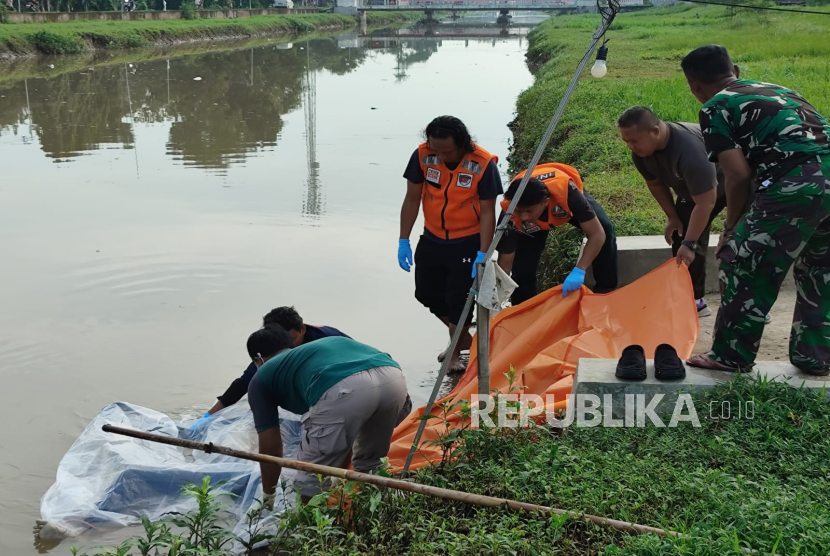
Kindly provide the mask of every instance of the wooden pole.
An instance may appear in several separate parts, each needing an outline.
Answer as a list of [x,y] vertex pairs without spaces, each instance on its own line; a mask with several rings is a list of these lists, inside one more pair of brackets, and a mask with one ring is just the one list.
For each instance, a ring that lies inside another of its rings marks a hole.
[[656,534],[661,536],[686,537],[676,532],[587,514],[564,510],[522,502],[425,485],[407,481],[273,456],[243,451],[221,446],[139,431],[106,424],[102,427],[103,431],[148,441],[177,446],[212,453],[218,453],[229,456],[264,463],[276,464],[287,468],[369,484],[384,488],[389,488],[487,507],[503,507],[510,510],[531,513],[566,515],[633,534]]
[[[487,407],[486,400],[490,393],[490,368],[489,364],[490,342],[490,310],[479,303],[477,306],[477,317],[476,330],[478,389],[479,400],[478,407],[481,411]],[[479,290],[482,281],[485,264],[479,264],[477,270],[477,281]]]

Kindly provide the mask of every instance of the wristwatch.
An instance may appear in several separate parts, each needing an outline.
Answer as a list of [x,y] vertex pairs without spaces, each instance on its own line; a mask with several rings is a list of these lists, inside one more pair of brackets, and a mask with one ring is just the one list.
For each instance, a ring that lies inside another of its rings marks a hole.
[[692,250],[695,251],[697,250],[698,244],[696,241],[684,240],[681,243],[681,245],[687,247]]

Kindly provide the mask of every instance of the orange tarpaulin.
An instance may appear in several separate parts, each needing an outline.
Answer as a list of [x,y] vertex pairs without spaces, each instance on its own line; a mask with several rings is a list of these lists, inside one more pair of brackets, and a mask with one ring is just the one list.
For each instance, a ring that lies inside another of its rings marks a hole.
[[[546,291],[518,306],[505,309],[491,320],[490,343],[491,390],[507,393],[508,381],[505,375],[513,365],[516,372],[514,393],[544,396],[554,393],[556,410],[566,407],[565,396],[571,392],[574,372],[580,358],[618,358],[625,347],[634,344],[642,345],[649,360],[658,344],[667,343],[673,345],[682,359],[690,357],[698,335],[698,319],[689,273],[673,259],[633,283],[609,294],[593,294],[586,287],[563,298],[560,286]],[[421,407],[408,416],[394,431],[389,457],[391,466],[403,468],[425,408]],[[468,368],[452,392],[435,404],[431,414],[440,415],[439,404],[471,399],[478,391],[476,348],[474,343]],[[430,461],[440,461],[440,449],[429,445],[445,427],[439,420],[428,421],[410,468],[415,470]],[[515,389],[518,384],[526,388]]]

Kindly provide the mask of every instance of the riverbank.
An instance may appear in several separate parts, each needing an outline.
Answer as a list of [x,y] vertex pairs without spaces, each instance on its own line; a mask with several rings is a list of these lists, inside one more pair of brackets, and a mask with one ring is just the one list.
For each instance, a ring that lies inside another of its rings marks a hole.
[[[819,394],[776,382],[756,382],[740,378],[711,392],[694,392],[694,407],[684,406],[683,416],[695,415],[699,422],[685,421],[667,429],[648,423],[641,428],[551,428],[540,426],[494,430],[466,430],[440,441],[458,458],[444,466],[418,471],[414,482],[613,518],[681,533],[683,537],[634,536],[568,516],[537,516],[365,486],[338,507],[337,496],[320,495],[297,512],[284,515],[280,525],[285,529],[268,553],[281,556],[299,554],[355,556],[458,554],[544,555],[736,556],[748,553],[826,555],[830,542],[830,484],[827,480],[826,454],[830,451],[830,437],[824,433],[830,416],[830,407]],[[508,402],[514,420],[519,412]],[[345,487],[349,493],[356,486],[353,482]]]
[[114,65],[122,65],[126,63],[137,64],[160,59],[172,60],[178,57],[235,51],[236,50],[256,48],[267,45],[276,46],[341,36],[342,31],[335,30],[327,32],[317,32],[286,36],[260,37],[245,39],[235,39],[231,38],[204,43],[199,42],[174,44],[170,46],[115,50],[101,49],[90,50],[81,54],[57,56],[34,56],[18,57],[4,62],[0,74],[0,85],[25,79],[40,78],[52,78],[90,68],[103,68]]
[[[586,71],[542,160],[563,162],[575,166],[585,179],[585,186],[607,211],[620,236],[663,234],[665,218],[630,161],[630,156],[619,136],[614,122],[626,107],[637,104],[648,106],[664,119],[696,122],[699,105],[690,93],[679,67],[680,58],[693,48],[710,42],[726,45],[747,78],[778,83],[797,90],[825,114],[830,114],[830,94],[826,61],[830,51],[830,43],[823,39],[830,31],[830,16],[764,12],[713,7],[696,8],[689,5],[677,5],[619,15],[609,32],[608,76],[598,80]],[[523,169],[530,160],[598,23],[596,15],[554,18],[538,26],[529,36],[528,62],[535,70],[536,83],[519,97],[514,130],[514,149],[510,161],[513,174]],[[540,286],[547,287],[559,283],[574,266],[579,248],[578,231],[566,227],[551,235],[540,273]]]
[[[348,29],[356,25],[355,18],[345,15],[321,13],[314,14],[259,16],[237,19],[204,19],[156,21],[152,20],[103,22],[97,21],[78,21],[62,23],[24,24],[0,24],[0,58],[10,59],[41,54],[54,55],[79,54],[102,49],[113,50],[209,43],[219,41],[236,41],[256,38],[290,36],[301,34]],[[371,27],[419,20],[422,15],[415,12],[388,14],[367,14],[368,23]]]

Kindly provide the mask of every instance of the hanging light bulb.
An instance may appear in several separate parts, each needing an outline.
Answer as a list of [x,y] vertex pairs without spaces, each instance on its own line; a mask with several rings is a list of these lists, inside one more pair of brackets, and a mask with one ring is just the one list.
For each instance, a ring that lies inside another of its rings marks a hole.
[[591,69],[592,75],[597,78],[602,78],[607,74],[606,57],[607,59],[608,48],[603,44],[599,49],[596,58],[595,62]]

